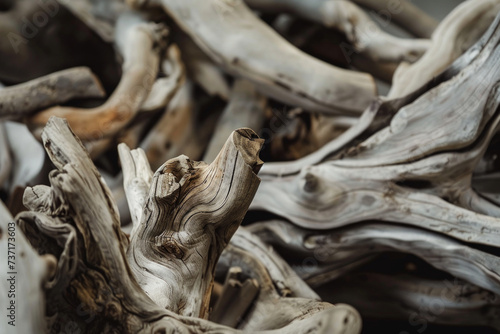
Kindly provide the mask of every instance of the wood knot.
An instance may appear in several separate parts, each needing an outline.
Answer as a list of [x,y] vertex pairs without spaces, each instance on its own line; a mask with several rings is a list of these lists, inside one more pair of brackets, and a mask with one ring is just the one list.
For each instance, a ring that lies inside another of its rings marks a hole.
[[159,237],[155,237],[155,243],[156,245],[159,249],[161,253],[165,253],[173,255],[178,259],[182,259],[184,257],[185,253],[182,246],[173,238],[171,237],[157,236]]
[[304,182],[303,187],[304,191],[310,193],[315,191],[318,187],[318,182],[317,177],[310,173],[307,173],[304,177]]

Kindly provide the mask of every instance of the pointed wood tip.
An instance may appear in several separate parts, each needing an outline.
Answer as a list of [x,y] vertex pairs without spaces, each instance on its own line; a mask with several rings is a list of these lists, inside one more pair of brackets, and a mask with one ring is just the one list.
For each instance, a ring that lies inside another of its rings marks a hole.
[[236,147],[242,156],[244,160],[252,169],[255,174],[257,174],[262,166],[264,162],[259,158],[259,154],[261,150],[264,143],[264,139],[261,139],[252,129],[246,128],[241,128],[233,131],[233,141]]

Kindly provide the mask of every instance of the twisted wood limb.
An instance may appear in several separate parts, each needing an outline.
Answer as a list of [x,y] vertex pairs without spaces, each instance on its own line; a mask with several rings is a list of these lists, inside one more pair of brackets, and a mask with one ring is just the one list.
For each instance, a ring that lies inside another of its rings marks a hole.
[[38,137],[42,128],[51,116],[65,117],[82,140],[95,140],[112,136],[128,124],[131,119],[135,116],[146,99],[156,78],[159,69],[160,55],[166,32],[165,27],[160,24],[149,23],[140,18],[139,14],[127,12],[121,15],[117,23],[117,30],[116,43],[124,59],[122,77],[118,86],[106,102],[97,108],[85,109],[66,107],[56,107],[45,110],[26,120]]
[[166,107],[180,87],[181,87],[185,79],[185,70],[183,65],[179,48],[175,45],[171,45],[166,52],[166,59],[162,60],[161,69],[166,76],[158,79],[154,83],[148,96],[141,107],[141,111],[151,111]]
[[[379,119],[367,113],[365,118],[372,120],[355,130],[361,132],[370,128],[378,130],[358,145],[352,136],[350,142],[343,142],[344,150],[336,155],[329,161],[302,168],[300,173],[266,175],[251,208],[264,209],[282,216],[297,225],[310,228],[327,229],[361,221],[378,220],[408,224],[432,230],[465,241],[499,247],[498,218],[485,215],[493,213],[498,216],[499,209],[480,202],[470,188],[471,175],[493,136],[497,131],[500,120],[498,87],[500,47],[500,17],[497,17],[490,30],[476,46],[433,83],[441,83],[398,110],[385,110]],[[434,117],[446,120],[446,127],[434,121]],[[349,135],[357,135],[354,130]],[[350,138],[347,134],[342,140]],[[449,75],[449,80],[442,82]]]
[[393,79],[393,84],[388,95],[389,98],[396,98],[404,96],[419,88],[434,77],[444,70],[466,50],[470,48],[483,34],[496,16],[500,9],[500,1],[494,0],[478,0],[480,1],[469,0],[456,7],[439,25],[433,33],[431,39],[431,46],[418,61],[413,64],[402,63],[395,72]]
[[368,57],[379,62],[399,62],[403,61],[414,62],[426,51],[430,45],[430,41],[423,39],[406,39],[393,36],[385,32],[362,10],[354,4],[348,1],[322,0],[305,1],[295,0],[244,0],[249,6],[260,11],[277,13],[284,12],[290,13],[341,31],[346,35],[347,39],[352,45],[355,52],[364,54]]
[[105,93],[97,77],[87,67],[79,67],[60,71],[32,80],[28,82],[0,89],[0,119],[20,119],[31,114],[37,110],[69,101],[73,98],[82,98],[103,97]]
[[[274,31],[255,16],[242,0],[226,1],[220,0],[154,1],[128,0],[129,5],[140,7],[146,3],[152,5],[161,5],[164,9],[191,38],[217,63],[230,72],[254,82],[263,93],[291,105],[297,105],[307,110],[331,113],[345,113],[358,114],[370,103],[375,93],[375,87],[372,76],[366,74],[340,69],[320,61],[305,54],[287,42]],[[252,41],[258,42],[257,46]]]
[[[428,279],[409,274],[391,275],[367,272],[349,274],[341,279],[326,285],[322,288],[337,300],[354,305],[364,317],[379,319],[396,319],[404,321],[411,319],[417,321],[425,320],[429,323],[458,326],[485,326],[500,330],[499,315],[500,297],[497,295],[471,284],[457,279],[445,280]],[[377,299],[377,303],[372,302]]]
[[[225,271],[232,267],[237,266],[241,268],[243,274],[256,280],[260,288],[260,293],[244,320],[239,324],[239,328],[246,332],[255,332],[267,328],[271,328],[279,324],[285,324],[296,319],[307,315],[315,310],[324,310],[327,305],[319,300],[318,295],[293,272],[289,265],[268,246],[263,243],[254,235],[244,228],[240,227],[232,240],[221,256],[221,260],[217,266],[217,271]],[[330,327],[333,333],[344,331],[347,333],[356,332],[360,329],[360,321],[354,310],[350,306],[342,304],[336,304],[331,320],[326,318],[318,319],[320,323],[327,321],[334,323],[343,323],[340,327]],[[280,310],[277,314],[274,310]]]
[[[185,156],[170,160],[160,167],[154,175],[142,219],[137,231],[132,237],[132,244],[128,251],[128,258],[134,275],[145,292],[159,305],[180,314],[205,318],[208,314],[209,299],[213,282],[213,272],[220,254],[237,228],[251,201],[259,183],[256,173],[262,164],[257,155],[262,144],[255,133],[248,129],[239,129],[230,136],[221,152],[211,165],[193,163]],[[182,287],[174,287],[179,280],[183,281]],[[142,270],[143,266],[151,268],[149,273]]]
[[397,2],[390,0],[350,0],[357,4],[372,10],[385,21],[389,20],[394,22],[401,27],[415,36],[421,38],[430,38],[438,25],[438,22],[432,17],[407,0],[398,0]]
[[203,160],[208,162],[213,161],[224,144],[226,139],[235,128],[246,127],[253,129],[261,129],[265,119],[265,111],[267,107],[267,99],[255,90],[255,88],[250,82],[242,80],[237,80],[234,84],[228,104],[220,117],[204,156]]
[[175,31],[173,38],[174,40],[179,46],[182,52],[183,58],[189,78],[194,82],[201,86],[209,95],[215,95],[225,100],[229,100],[230,88],[227,80],[224,76],[224,72],[195,44],[191,38],[181,31]]
[[431,232],[411,227],[397,226],[381,223],[371,223],[340,229],[311,233],[304,229],[296,227],[281,221],[270,221],[253,225],[248,228],[265,241],[283,249],[291,250],[302,259],[312,257],[320,265],[316,268],[311,268],[298,272],[308,283],[316,286],[329,282],[328,272],[338,269],[346,262],[353,262],[374,254],[393,251],[412,254],[424,260],[436,268],[473,284],[500,295],[500,273],[497,269],[500,263],[498,256],[474,248],[447,237]]
[[[161,333],[168,332],[191,333],[242,333],[236,330],[197,318],[178,315],[155,304],[143,291],[134,278],[125,256],[126,239],[117,225],[116,209],[107,187],[96,170],[80,142],[70,130],[65,122],[54,117],[49,122],[43,135],[44,145],[57,168],[50,176],[51,187],[41,186],[27,189],[25,203],[31,211],[20,214],[16,219],[33,246],[41,253],[54,255],[59,259],[56,272],[46,288],[46,303],[49,325],[51,332],[70,331],[109,333]],[[302,309],[302,315],[289,321],[271,324],[258,333],[360,333],[359,315],[350,307],[333,307],[329,303],[316,304],[307,300],[293,309]],[[255,180],[254,170],[258,167],[258,162],[252,166],[245,164],[252,158],[236,148],[245,145],[251,138],[240,138],[241,132],[248,134],[244,129],[230,137],[227,148],[229,152],[222,152],[218,159],[219,167],[227,166],[240,167]],[[152,195],[157,190],[173,195],[179,201],[195,199],[196,195],[191,196],[184,191],[197,180],[196,175],[184,174],[183,187],[176,182],[160,184],[157,179],[168,177],[161,168],[153,178]],[[150,198],[145,207],[146,212],[157,205],[169,205],[169,202],[156,202],[156,198]],[[187,159],[182,157],[168,163],[164,167],[174,167],[175,161],[188,164]],[[197,164],[193,168],[207,172],[209,166]],[[179,254],[176,247],[168,248],[167,254]],[[182,169],[169,169],[178,177],[183,173]],[[232,207],[223,212],[231,216],[237,208]],[[242,191],[232,187],[228,189],[222,186],[221,191]],[[222,235],[220,241],[224,241],[231,231],[227,230],[228,234]],[[243,195],[239,201],[249,201]],[[235,178],[233,182],[243,182]],[[182,206],[181,210],[190,210]],[[195,229],[201,226],[190,226]],[[204,233],[199,236],[203,239]]]

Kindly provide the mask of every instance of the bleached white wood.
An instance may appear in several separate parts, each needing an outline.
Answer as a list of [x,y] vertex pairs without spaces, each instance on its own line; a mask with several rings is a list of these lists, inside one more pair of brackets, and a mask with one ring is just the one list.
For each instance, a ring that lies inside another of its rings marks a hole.
[[77,67],[56,72],[24,83],[0,89],[0,119],[14,119],[18,120],[33,113],[35,111],[51,106],[61,104],[68,101],[73,98],[81,98],[104,97],[105,93],[97,77],[87,67]]
[[209,162],[213,161],[224,144],[227,138],[233,130],[242,127],[247,127],[257,131],[261,129],[265,120],[265,111],[267,107],[267,99],[255,90],[255,87],[250,82],[242,80],[237,80],[233,85],[233,87],[228,104],[219,118],[216,128],[204,155],[203,161]]
[[[147,5],[161,5],[164,9],[176,22],[198,45],[210,57],[229,72],[250,80],[265,94],[291,105],[296,105],[312,111],[358,114],[370,103],[375,94],[375,87],[372,76],[366,74],[342,69],[327,64],[303,53],[287,42],[274,31],[255,16],[242,0],[204,0],[160,1],[147,1]],[[128,0],[129,5],[140,7],[145,2],[138,0]]]
[[500,296],[500,275],[497,271],[500,261],[496,255],[470,247],[451,238],[435,233],[412,227],[390,225],[378,222],[359,225],[337,230],[319,231],[312,233],[304,229],[292,226],[280,221],[269,221],[253,225],[248,228],[267,242],[277,245],[285,246],[304,259],[310,257],[320,264],[317,268],[313,267],[298,273],[310,284],[317,286],[326,283],[330,279],[326,273],[341,267],[344,262],[354,262],[359,259],[372,255],[390,251],[411,254],[421,258],[436,268],[494,293]]
[[175,45],[171,45],[166,52],[166,59],[162,60],[161,65],[161,71],[167,76],[157,79],[154,83],[148,96],[141,107],[141,111],[150,111],[164,108],[171,100],[185,79],[185,70],[183,65],[179,48]]
[[356,5],[349,1],[323,0],[311,0],[307,1],[295,0],[244,0],[252,8],[264,12],[278,13],[285,12],[316,22],[330,28],[334,28],[344,33],[351,45],[343,47],[349,61],[351,53],[361,53],[378,62],[397,62],[406,61],[411,63],[417,60],[430,46],[430,41],[425,39],[407,39],[396,37],[384,31],[361,9]]
[[99,140],[113,135],[125,127],[138,112],[149,94],[157,76],[159,68],[160,54],[165,42],[166,29],[164,25],[145,21],[138,13],[125,12],[118,18],[115,42],[123,57],[122,72],[122,77],[116,89],[104,104],[98,107],[90,109],[85,109],[69,107],[53,107],[38,113],[26,121],[38,137],[42,129],[51,116],[61,117],[68,120],[76,134],[83,140]]
[[393,83],[387,97],[394,98],[402,97],[410,93],[419,88],[448,67],[452,62],[477,41],[486,30],[497,14],[500,9],[500,1],[494,0],[468,0],[456,7],[451,13],[446,16],[433,33],[431,39],[431,46],[418,61],[413,64],[402,63],[395,72],[393,79]]
[[[265,177],[251,208],[266,210],[279,215],[300,226],[317,229],[329,229],[368,220],[379,220],[411,225],[442,233],[466,242],[478,243],[498,247],[500,238],[498,210],[478,197],[471,188],[470,181],[473,172],[497,130],[500,117],[497,112],[499,100],[497,78],[500,74],[499,62],[500,18],[496,18],[485,42],[481,41],[471,51],[474,55],[459,60],[455,67],[450,73],[437,78],[430,90],[420,95],[413,102],[393,111],[379,109],[380,117],[372,115],[367,111],[365,116],[369,123],[361,125],[338,140],[351,139],[341,143],[344,148],[343,152],[331,152],[332,158],[316,165],[304,166],[302,160],[297,171],[297,164],[283,164],[271,174],[263,170]],[[381,130],[365,133],[361,130],[371,128]],[[327,146],[339,147],[335,140]],[[291,174],[280,173],[282,169],[291,171]],[[355,136],[369,136],[360,140]],[[391,105],[382,103],[379,108]],[[327,152],[323,151],[321,157],[325,157]],[[444,124],[435,120],[444,120]]]

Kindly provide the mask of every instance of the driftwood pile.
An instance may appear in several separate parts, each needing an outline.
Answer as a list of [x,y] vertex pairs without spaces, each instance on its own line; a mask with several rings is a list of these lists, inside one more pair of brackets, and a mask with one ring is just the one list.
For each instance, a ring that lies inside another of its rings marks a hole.
[[[354,333],[494,333],[500,331],[500,162],[500,0],[467,0],[438,22],[406,0],[126,0],[10,0],[0,2],[0,270],[0,333]],[[398,26],[409,37],[398,37],[384,29],[389,23]],[[385,85],[391,88],[383,95],[376,90]]]

